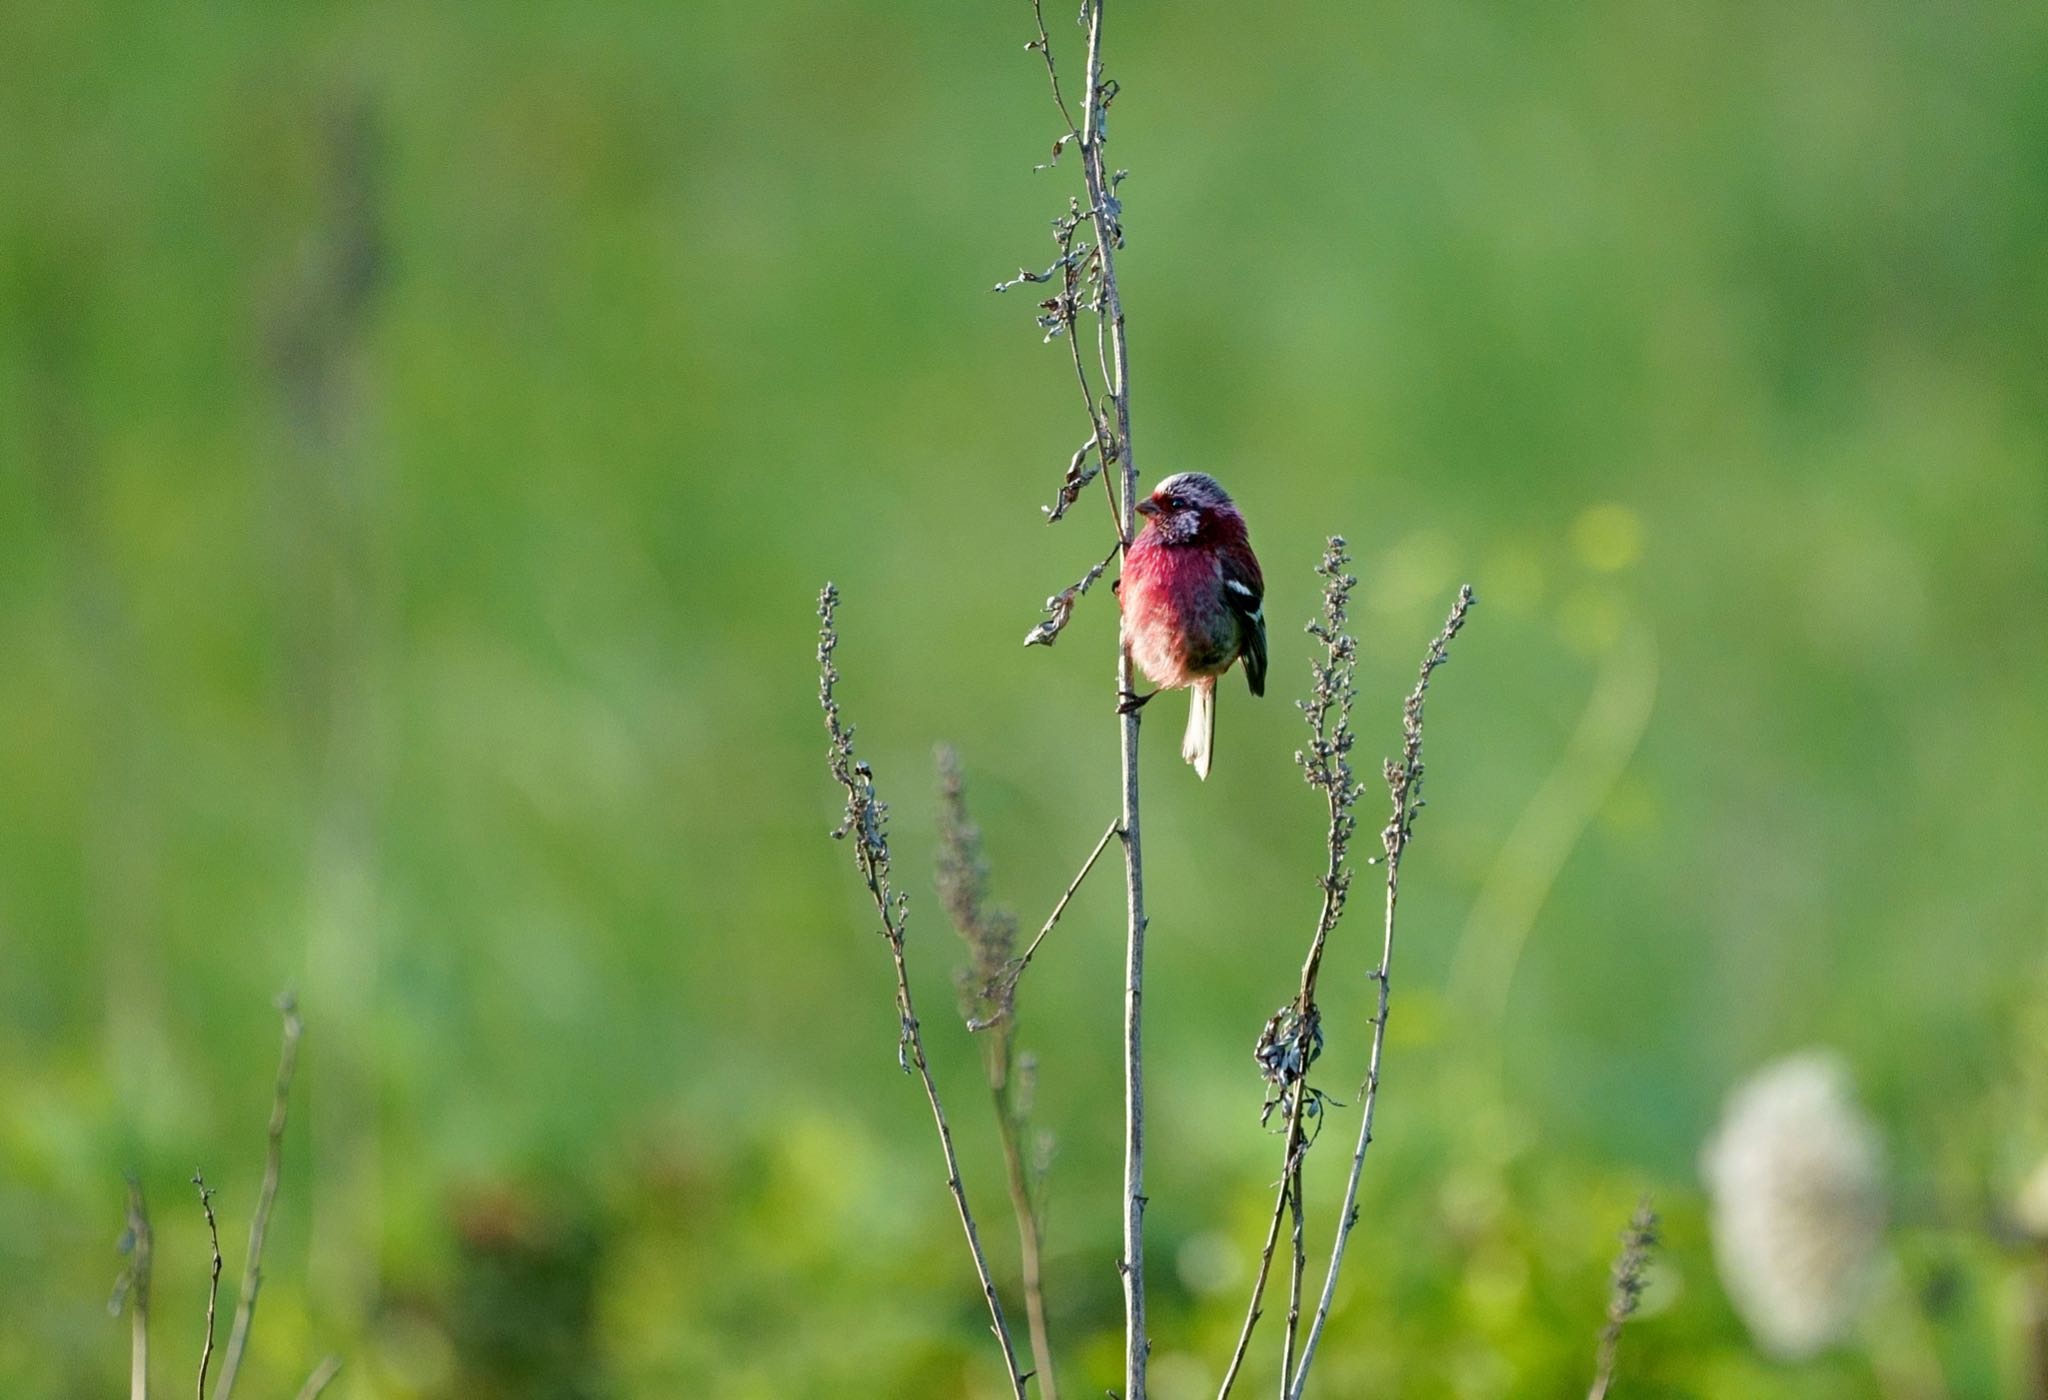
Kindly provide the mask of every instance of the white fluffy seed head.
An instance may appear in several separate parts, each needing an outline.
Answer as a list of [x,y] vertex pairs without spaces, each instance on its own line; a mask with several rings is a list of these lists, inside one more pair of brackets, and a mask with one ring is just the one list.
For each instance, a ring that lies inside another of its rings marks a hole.
[[1763,1350],[1784,1358],[1808,1357],[1838,1340],[1851,1328],[1865,1303],[1880,1252],[1885,1215],[1882,1148],[1874,1128],[1854,1100],[1848,1071],[1832,1053],[1808,1052],[1769,1065],[1729,1095],[1720,1126],[1702,1152],[1701,1169],[1712,1198],[1711,1227],[1717,1265],[1731,1300]]

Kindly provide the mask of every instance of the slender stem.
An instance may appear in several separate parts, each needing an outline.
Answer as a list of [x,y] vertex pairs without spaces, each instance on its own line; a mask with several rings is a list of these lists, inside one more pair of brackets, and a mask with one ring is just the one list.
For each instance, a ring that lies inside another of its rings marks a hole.
[[1349,843],[1357,822],[1351,812],[1362,790],[1352,777],[1349,758],[1353,743],[1350,715],[1355,695],[1355,642],[1344,630],[1350,592],[1357,580],[1345,571],[1349,561],[1342,536],[1332,536],[1318,572],[1324,579],[1324,611],[1308,630],[1324,644],[1324,657],[1314,665],[1314,686],[1304,706],[1311,740],[1298,757],[1309,785],[1324,794],[1328,816],[1325,869],[1317,880],[1322,898],[1295,1000],[1274,1017],[1260,1038],[1258,1056],[1268,1078],[1279,1087],[1279,1096],[1266,1107],[1283,1106],[1285,1144],[1278,1191],[1245,1319],[1218,1398],[1227,1400],[1258,1322],[1283,1219],[1292,1207],[1293,1222],[1288,1323],[1280,1374],[1283,1396],[1291,1381],[1299,1335],[1300,1305],[1304,1269],[1302,1164],[1309,1144],[1304,1128],[1306,1106],[1313,1101],[1307,1077],[1321,1045],[1316,993],[1327,942],[1343,911],[1350,883]]
[[127,1218],[130,1260],[123,1288],[127,1296],[131,1322],[131,1400],[149,1400],[149,1317],[153,1238],[140,1180],[130,1177],[128,1184],[129,1195]]
[[278,1004],[283,1020],[282,1043],[271,1114],[268,1126],[265,1169],[253,1218],[238,1303],[223,1358],[222,1367],[213,1392],[213,1400],[230,1400],[239,1372],[262,1281],[261,1264],[272,1210],[280,1183],[283,1140],[302,1027],[294,999],[288,995]]
[[[1125,1302],[1126,1352],[1124,1400],[1145,1400],[1149,1339],[1146,1332],[1143,1230],[1144,1095],[1142,1041],[1144,939],[1146,930],[1139,799],[1139,716],[1134,711],[1121,717],[1122,835],[1126,867],[1127,942],[1124,1031],[1125,1120],[1122,1280]],[[1120,527],[1128,544],[1128,524],[1136,515],[1138,476],[1130,439],[1127,345],[1113,253],[1121,237],[1115,199],[1104,166],[1102,47],[1104,0],[1088,0],[1082,156],[1099,261],[1102,309],[1110,346],[1108,395],[1114,408],[1117,462],[1121,477]],[[1117,666],[1118,695],[1134,693],[1134,674],[1128,649],[1120,645]]]
[[[1280,1400],[1288,1399],[1299,1338],[1304,1275],[1306,1268],[1304,1237],[1304,1213],[1301,1153],[1296,1152],[1287,1173],[1287,1192],[1291,1217],[1290,1294],[1280,1374]],[[1302,1085],[1295,1088],[1291,1119],[1298,1124],[1301,1114]]]
[[[1083,363],[1077,332],[1078,310],[1077,293],[1080,282],[1072,235],[1083,215],[1077,212],[1059,225],[1063,294],[1059,315],[1091,426],[1091,441],[1103,466],[1103,478],[1114,527],[1121,544],[1124,538],[1124,520],[1128,518],[1118,507],[1116,488],[1107,471],[1112,459],[1102,443],[1103,419]],[[1040,53],[1048,75],[1052,95],[1066,128],[1054,153],[1072,138],[1087,142],[1094,132],[1095,86],[1100,73],[1091,67],[1088,101],[1089,130],[1078,130],[1060,84],[1050,38],[1044,19],[1043,0],[1032,0],[1037,37],[1032,46]],[[1091,177],[1089,185],[1091,199],[1097,186]],[[1106,365],[1104,371],[1106,387],[1109,378]]]
[[1388,971],[1393,943],[1398,886],[1398,859],[1387,860],[1387,889],[1382,956],[1374,976],[1378,993],[1368,1070],[1363,1090],[1362,1123],[1348,1177],[1337,1233],[1324,1285],[1290,1394],[1297,1398],[1303,1393],[1307,1372],[1329,1312],[1348,1237],[1356,1221],[1356,1199],[1364,1158],[1371,1141],[1389,1001]]
[[204,1336],[196,1389],[197,1400],[206,1400],[206,1382],[215,1341],[215,1321],[220,1279],[223,1263],[219,1245],[217,1221],[211,1203],[212,1192],[205,1184],[201,1175],[196,1172],[192,1182],[197,1188],[208,1228],[211,1253],[211,1268]]
[[[1076,375],[1093,425],[1120,548],[1127,549],[1136,512],[1138,479],[1130,438],[1127,345],[1114,257],[1122,237],[1114,183],[1104,164],[1106,90],[1102,75],[1103,0],[1084,0],[1081,17],[1087,31],[1081,125],[1076,132],[1055,68],[1041,0],[1032,0],[1039,48],[1068,132],[1079,141],[1088,204],[1069,216],[1093,223],[1096,294],[1089,308],[1098,318],[1098,361],[1103,381],[1101,402],[1093,394],[1075,334],[1079,308],[1072,225],[1061,225],[1065,288],[1059,323],[1069,338]],[[1125,1136],[1121,1274],[1125,1303],[1126,1374],[1122,1400],[1144,1400],[1149,1340],[1146,1333],[1143,1240],[1143,1149],[1144,1119],[1142,1022],[1145,916],[1139,811],[1138,714],[1124,713],[1120,724],[1121,814],[1114,832],[1122,838],[1126,869],[1127,950],[1124,997]],[[1120,644],[1116,674],[1118,697],[1133,693],[1134,673],[1129,651]],[[1114,462],[1119,480],[1110,482],[1108,468]]]
[[[1327,789],[1330,815],[1327,868],[1320,882],[1323,893],[1322,905],[1302,973],[1301,987],[1294,1007],[1297,1026],[1305,1025],[1315,1013],[1315,992],[1327,940],[1341,916],[1350,877],[1345,867],[1352,821],[1347,776],[1344,786]],[[1302,1127],[1309,1055],[1303,1053],[1300,1077],[1289,1097],[1287,1169],[1280,1199],[1291,1207],[1292,1217],[1289,1306],[1281,1370],[1281,1398],[1287,1400],[1293,1387],[1305,1267],[1302,1162],[1307,1150]],[[1338,724],[1348,731],[1348,697]],[[1255,1313],[1248,1321],[1244,1340],[1248,1340]],[[1382,1005],[1376,1025],[1384,1022],[1385,1009]],[[1384,995],[1384,977],[1379,980]]]
[[1043,13],[1043,0],[1032,0],[1034,15],[1038,33],[1037,46],[1046,68],[1054,101],[1060,112],[1070,134],[1075,131],[1075,124],[1061,89]]
[[909,986],[902,928],[889,913],[888,902],[877,882],[869,882],[883,915],[891,946],[897,982],[897,1004],[910,1061],[921,1079],[934,1120],[947,1172],[947,1184],[955,1203],[992,1321],[992,1327],[1001,1347],[1012,1390],[1019,1400],[1026,1398],[1025,1382],[1017,1360],[1014,1344],[965,1193],[950,1128],[934,1078],[929,1070]]
[[1274,1254],[1289,1200],[1288,1178],[1284,1173],[1262,1249],[1248,1312],[1219,1391],[1219,1400],[1226,1400],[1242,1367],[1255,1326],[1262,1314],[1261,1305]]
[[1391,818],[1382,833],[1386,887],[1381,960],[1373,976],[1378,990],[1367,1076],[1362,1089],[1362,1121],[1346,1185],[1336,1236],[1318,1304],[1291,1386],[1290,1400],[1299,1400],[1332,1304],[1349,1236],[1357,1221],[1357,1194],[1365,1155],[1370,1144],[1381,1072],[1389,1003],[1389,976],[1396,926],[1400,863],[1422,803],[1422,750],[1424,701],[1433,671],[1447,660],[1448,646],[1463,626],[1475,597],[1467,584],[1461,588],[1444,627],[1432,641],[1421,665],[1418,680],[1403,706],[1403,757],[1384,766],[1391,802]]
[[[1010,1079],[991,1071],[991,1083],[1010,1197],[1019,1232],[1020,1267],[1035,1374],[1042,1400],[1058,1400],[1042,1281],[1043,1224],[1037,1205],[1033,1202]],[[997,1031],[1001,1039],[990,1048],[990,1054],[1008,1060],[1007,1027]]]
[[1120,831],[1119,821],[1112,821],[1064,893],[1057,902],[1046,922],[1022,954],[1005,973],[1005,979],[1011,988],[1015,986],[1033,958],[1040,945],[1057,924],[1071,900],[1109,843]]
[[932,1112],[947,1172],[947,1185],[953,1197],[991,1317],[992,1327],[1001,1347],[1011,1387],[1018,1400],[1025,1400],[1025,1381],[1017,1359],[1014,1344],[965,1193],[950,1128],[936,1084],[927,1064],[920,1029],[912,1007],[901,927],[892,925],[890,938],[897,981],[897,1001],[910,1061],[919,1075]]
[[321,1362],[310,1375],[298,1394],[297,1400],[317,1400],[341,1368],[341,1361],[338,1355],[330,1355]]
[[[1126,1397],[1143,1400],[1149,1343],[1145,1323],[1143,1216],[1146,1199],[1143,1189],[1144,1101],[1142,1046],[1143,965],[1146,922],[1140,836],[1137,738],[1139,721],[1135,714],[1122,718],[1122,765],[1124,796],[1121,826],[1126,861],[1127,950],[1125,988],[1125,1135],[1122,1275],[1126,1318]],[[1119,693],[1129,693],[1133,682],[1129,651],[1120,648],[1118,670]]]

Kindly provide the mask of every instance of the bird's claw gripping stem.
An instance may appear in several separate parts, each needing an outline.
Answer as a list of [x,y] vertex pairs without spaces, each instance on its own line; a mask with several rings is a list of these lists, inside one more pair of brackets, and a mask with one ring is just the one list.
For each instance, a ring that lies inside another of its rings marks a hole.
[[1138,713],[1144,705],[1160,692],[1156,689],[1142,696],[1132,691],[1121,691],[1116,711],[1120,715],[1130,715]]

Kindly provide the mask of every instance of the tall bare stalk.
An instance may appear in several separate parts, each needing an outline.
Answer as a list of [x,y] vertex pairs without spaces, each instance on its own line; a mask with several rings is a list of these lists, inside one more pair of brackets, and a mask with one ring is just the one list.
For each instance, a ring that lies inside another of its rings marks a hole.
[[[1038,37],[1028,46],[1040,54],[1064,129],[1052,147],[1054,162],[1071,142],[1079,147],[1086,204],[1070,198],[1067,214],[1053,224],[1059,256],[1043,273],[1023,270],[998,291],[1024,284],[1055,284],[1058,291],[1041,304],[1040,324],[1048,340],[1065,335],[1089,424],[1089,436],[1073,457],[1048,521],[1060,520],[1098,470],[1104,474],[1116,536],[1114,554],[1128,548],[1139,480],[1131,443],[1125,320],[1114,259],[1123,242],[1117,186],[1122,176],[1106,164],[1107,113],[1118,87],[1103,78],[1104,0],[1084,0],[1078,20],[1087,33],[1079,123],[1061,85],[1041,0],[1032,0]],[[1143,1238],[1144,1186],[1143,962],[1146,926],[1138,768],[1139,716],[1134,710],[1121,715],[1119,741],[1122,790],[1118,830],[1125,857],[1127,942],[1124,978],[1124,1139],[1121,1277],[1125,1303],[1125,1400],[1143,1400],[1146,1390],[1147,1340]],[[1026,644],[1052,644],[1077,598],[1104,571],[1099,567],[1047,603],[1048,620],[1033,629]],[[1099,391],[1092,381],[1079,339],[1081,314],[1094,318]],[[1115,687],[1119,700],[1133,694],[1134,672],[1128,652],[1119,645]]]
[[215,1346],[215,1324],[220,1279],[223,1263],[219,1242],[217,1220],[211,1203],[213,1191],[207,1187],[201,1174],[195,1173],[192,1181],[197,1190],[208,1230],[210,1249],[210,1274],[205,1323],[195,1394],[197,1400],[206,1400],[208,1371]]

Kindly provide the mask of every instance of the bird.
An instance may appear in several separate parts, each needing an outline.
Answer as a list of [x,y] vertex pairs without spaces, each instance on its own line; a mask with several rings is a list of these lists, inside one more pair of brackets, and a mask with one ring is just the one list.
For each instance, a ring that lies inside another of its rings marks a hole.
[[1143,696],[1123,695],[1119,710],[1130,714],[1164,689],[1189,689],[1191,710],[1181,755],[1205,781],[1213,759],[1216,683],[1241,657],[1252,694],[1264,695],[1268,659],[1261,568],[1249,542],[1246,522],[1223,487],[1205,472],[1187,471],[1166,477],[1135,507],[1144,524],[1126,552],[1116,591],[1121,607],[1121,638],[1137,668],[1159,688]]

